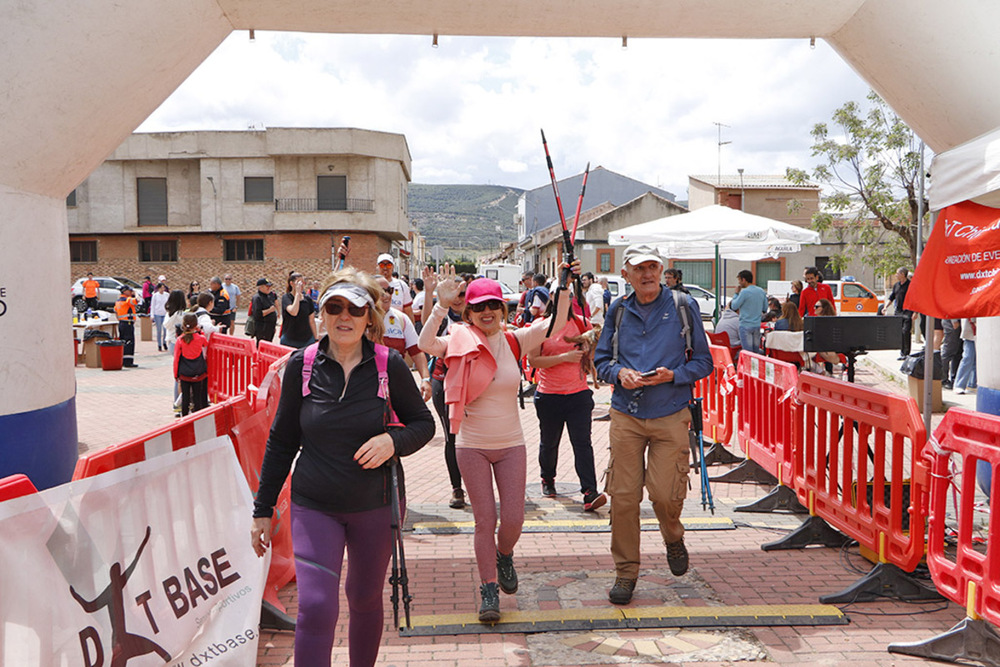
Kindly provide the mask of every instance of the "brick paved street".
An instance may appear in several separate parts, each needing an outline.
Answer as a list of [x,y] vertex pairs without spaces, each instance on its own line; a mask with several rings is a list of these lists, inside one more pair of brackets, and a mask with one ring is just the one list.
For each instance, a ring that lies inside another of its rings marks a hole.
[[[379,665],[492,666],[508,665],[649,664],[726,665],[745,660],[764,660],[781,665],[905,665],[926,663],[885,652],[888,642],[921,640],[946,630],[963,617],[963,610],[952,604],[914,605],[888,601],[845,606],[851,624],[835,626],[754,628],[749,630],[661,629],[522,634],[496,634],[402,638],[393,631],[386,584],[386,628]],[[845,554],[833,549],[763,552],[758,545],[776,539],[799,521],[790,515],[733,513],[734,507],[761,496],[767,490],[751,485],[714,484],[717,516],[733,518],[736,530],[691,530],[686,539],[691,556],[691,572],[679,579],[671,577],[657,532],[643,531],[643,571],[631,608],[658,605],[816,604],[818,595],[839,591],[860,577],[854,568],[869,568],[854,548]],[[76,367],[80,452],[97,449],[162,426],[173,419],[170,359],[150,342],[137,343],[137,368],[114,372]],[[524,585],[516,596],[502,596],[503,611],[591,607],[602,610],[610,607],[605,594],[614,578],[608,533],[532,532],[523,534],[514,557]],[[475,611],[477,591],[471,534],[408,533],[405,542],[415,616]],[[405,460],[410,522],[471,520],[471,510],[451,511],[441,432],[423,450]],[[520,415],[528,446],[528,516],[582,518],[570,446],[564,439],[557,477],[559,499],[542,498],[538,489],[537,422],[530,403]],[[859,368],[857,382],[905,394],[895,367],[895,353],[874,353]],[[292,665],[292,634],[264,632],[259,649],[258,665]],[[607,421],[594,422],[595,453],[599,473],[607,464]],[[346,602],[342,597],[334,664],[346,664]],[[684,518],[711,516],[701,508],[698,476],[694,475]],[[294,617],[295,584],[285,588],[281,597]],[[609,388],[596,392],[597,413],[607,410]],[[975,396],[956,397],[947,392],[946,401],[960,399],[971,408]],[[123,408],[132,417],[124,422],[111,420]],[[606,520],[607,505],[598,512]]]

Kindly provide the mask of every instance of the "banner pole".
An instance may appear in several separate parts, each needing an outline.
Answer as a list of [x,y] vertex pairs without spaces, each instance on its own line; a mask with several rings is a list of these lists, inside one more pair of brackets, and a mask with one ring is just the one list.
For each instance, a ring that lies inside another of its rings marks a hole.
[[[925,429],[928,436],[931,432],[931,425],[933,406],[934,348],[934,326],[935,318],[929,315],[924,315],[924,376],[922,410]],[[924,216],[925,176],[924,153],[924,142],[921,140],[920,147],[918,206],[917,247],[918,254],[914,267],[918,264],[922,256],[924,247]]]

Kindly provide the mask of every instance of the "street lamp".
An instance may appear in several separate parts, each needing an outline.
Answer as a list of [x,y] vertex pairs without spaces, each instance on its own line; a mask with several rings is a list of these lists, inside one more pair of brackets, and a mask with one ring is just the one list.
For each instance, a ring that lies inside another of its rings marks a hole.
[[744,176],[744,168],[738,168],[737,170],[740,178],[741,190],[741,212],[745,212],[745,192],[743,174]]

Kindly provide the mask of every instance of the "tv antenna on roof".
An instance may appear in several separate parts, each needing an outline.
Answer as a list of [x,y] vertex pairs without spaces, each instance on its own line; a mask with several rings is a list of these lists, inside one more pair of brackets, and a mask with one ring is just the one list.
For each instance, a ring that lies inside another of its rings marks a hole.
[[730,141],[721,141],[721,131],[722,127],[730,128],[731,126],[718,122],[712,122],[717,126],[718,134],[718,148],[717,185],[721,185],[721,149],[723,145],[733,143]]

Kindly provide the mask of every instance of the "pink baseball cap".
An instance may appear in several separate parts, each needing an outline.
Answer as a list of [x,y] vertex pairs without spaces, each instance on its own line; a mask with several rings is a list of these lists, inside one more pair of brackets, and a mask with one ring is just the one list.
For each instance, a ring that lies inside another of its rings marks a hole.
[[478,278],[470,282],[466,291],[466,304],[470,305],[491,300],[498,300],[503,302],[504,300],[501,288],[498,282],[487,278]]

